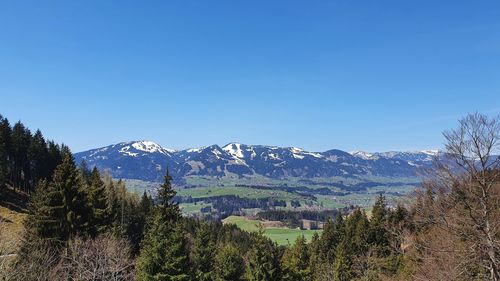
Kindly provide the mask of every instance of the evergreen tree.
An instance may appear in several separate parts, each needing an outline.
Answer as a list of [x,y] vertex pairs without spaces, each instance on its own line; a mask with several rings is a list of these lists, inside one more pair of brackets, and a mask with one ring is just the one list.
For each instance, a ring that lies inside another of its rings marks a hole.
[[146,216],[149,214],[153,205],[153,203],[151,197],[149,196],[148,195],[146,191],[145,190],[141,198],[140,205],[141,212]]
[[92,172],[89,168],[86,161],[83,158],[78,167],[78,168],[80,175],[86,184],[89,185],[91,184],[92,176]]
[[321,251],[321,258],[323,261],[331,263],[335,257],[335,250],[338,244],[342,241],[343,237],[343,232],[344,224],[342,215],[339,214],[335,219],[335,221],[329,220],[325,223],[321,237],[319,242]]
[[309,280],[311,279],[309,265],[309,260],[310,256],[306,240],[303,235],[297,239],[292,247],[286,249],[281,262],[283,274],[282,280],[289,281],[298,281]]
[[172,202],[174,197],[175,197],[176,193],[171,184],[172,178],[167,168],[166,174],[164,178],[164,183],[159,187],[158,194],[158,204],[157,208],[158,210],[166,221],[176,222],[180,219],[181,215],[180,210],[177,203]]
[[100,173],[95,166],[91,173],[90,180],[90,184],[86,190],[88,201],[93,214],[92,219],[91,225],[97,232],[102,233],[108,227],[109,219],[107,200],[106,196],[106,192],[104,183],[101,179]]
[[60,146],[54,142],[52,141],[48,141],[48,158],[45,164],[46,168],[46,173],[45,178],[50,179],[52,178],[54,172],[56,167],[62,163],[63,159]]
[[280,280],[280,274],[279,259],[277,251],[274,244],[269,240],[265,237],[264,237],[261,232],[253,237],[253,243],[251,248],[249,252],[248,261],[247,276],[247,280],[252,281],[263,281]]
[[87,206],[87,200],[81,186],[74,162],[72,157],[68,156],[64,160],[55,170],[53,178],[51,182],[42,181],[40,185],[36,190],[29,208],[29,213],[25,222],[25,226],[28,236],[26,240],[37,239],[52,241],[58,243],[63,243],[74,237],[78,234],[84,235],[88,233],[90,217],[90,210]]
[[310,255],[309,262],[309,266],[311,274],[311,276],[313,280],[317,280],[317,278],[316,278],[319,273],[323,260],[321,258],[321,250],[320,237],[317,232],[315,232],[312,237],[311,241],[309,244],[309,251]]
[[214,263],[215,249],[216,251],[214,233],[208,223],[202,223],[197,232],[195,237],[194,250],[194,262],[196,269],[195,275],[195,279],[201,281],[208,281],[213,280],[213,274],[212,272]]
[[171,178],[167,170],[164,183],[160,187],[158,194],[158,199],[159,205],[155,207],[152,213],[152,217],[142,242],[140,254],[137,260],[137,280],[141,281],[158,280],[176,280],[181,281],[190,279],[190,267],[188,257],[188,251],[184,235],[184,231],[178,222],[180,218],[180,211],[177,205],[171,201],[176,193],[171,186]]
[[17,122],[12,129],[12,173],[13,185],[18,188],[27,189],[27,178],[29,178],[29,171],[28,150],[30,145],[31,139],[31,133],[21,122]]
[[372,215],[370,219],[368,241],[372,246],[373,244],[378,255],[384,256],[388,255],[388,247],[389,243],[388,238],[388,234],[385,225],[387,219],[388,211],[386,207],[385,201],[385,197],[380,194],[375,203],[372,210]]
[[243,259],[240,254],[237,248],[227,243],[226,245],[219,247],[216,254],[214,264],[214,281],[239,281],[243,279],[244,271],[244,264]]
[[352,279],[352,257],[348,249],[349,245],[344,241],[337,246],[335,257],[336,256],[334,267],[334,281],[347,281]]
[[368,246],[368,232],[369,222],[367,218],[365,213],[358,208],[353,213],[349,215],[345,222],[344,233],[344,246],[349,254],[356,255],[362,254],[367,250]]
[[11,129],[8,120],[0,115],[0,190],[8,183],[9,179],[9,156],[11,153]]
[[30,165],[30,176],[31,174],[30,183],[30,188],[34,188],[35,184],[41,179],[46,179],[48,174],[46,170],[46,162],[48,158],[48,151],[46,142],[40,130],[37,130],[33,137],[32,137],[28,151],[28,158]]

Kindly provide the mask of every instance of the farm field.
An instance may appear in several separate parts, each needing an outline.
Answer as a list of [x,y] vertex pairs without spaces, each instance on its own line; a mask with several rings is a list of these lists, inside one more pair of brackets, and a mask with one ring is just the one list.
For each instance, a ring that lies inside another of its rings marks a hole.
[[[298,237],[303,236],[309,241],[311,240],[312,236],[316,233],[320,234],[322,230],[307,230],[293,229],[282,227],[269,227],[264,229],[263,234],[268,237],[279,245],[284,245],[293,244]],[[259,231],[259,225],[263,225],[261,221],[248,219],[248,218],[240,216],[231,216],[223,220],[223,224],[234,224],[243,230],[251,232]]]

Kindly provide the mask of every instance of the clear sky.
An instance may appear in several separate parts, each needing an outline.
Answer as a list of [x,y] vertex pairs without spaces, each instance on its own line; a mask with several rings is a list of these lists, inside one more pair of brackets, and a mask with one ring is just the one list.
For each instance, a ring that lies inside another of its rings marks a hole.
[[470,112],[478,111],[493,115],[500,113],[500,1],[438,1],[434,0],[352,1],[233,0],[125,1],[21,1],[0,1],[0,113],[12,121],[22,120],[31,129],[41,128],[47,138],[68,144],[75,152],[128,140],[150,139],[166,147],[177,149],[232,142],[300,147],[315,151],[331,149],[378,151],[438,148],[443,144],[442,131],[456,126],[456,119]]

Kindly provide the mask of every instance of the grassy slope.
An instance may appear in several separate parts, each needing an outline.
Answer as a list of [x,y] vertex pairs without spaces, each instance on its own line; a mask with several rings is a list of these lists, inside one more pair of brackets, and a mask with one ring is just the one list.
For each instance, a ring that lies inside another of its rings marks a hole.
[[12,253],[16,251],[21,240],[23,229],[23,222],[26,216],[26,202],[28,202],[28,195],[24,193],[15,191],[10,188],[6,188],[0,194],[0,252],[4,253]]

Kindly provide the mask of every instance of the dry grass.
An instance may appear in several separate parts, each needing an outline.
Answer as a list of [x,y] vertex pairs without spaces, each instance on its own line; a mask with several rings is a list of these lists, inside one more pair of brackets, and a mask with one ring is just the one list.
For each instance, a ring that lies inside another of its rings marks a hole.
[[0,253],[8,254],[15,253],[19,245],[21,238],[23,230],[23,221],[26,215],[25,213],[14,211],[4,207],[0,206]]
[[15,253],[18,248],[21,238],[23,230],[23,222],[26,216],[26,202],[28,202],[28,194],[17,191],[9,187],[1,190],[0,195],[0,254],[8,254]]

